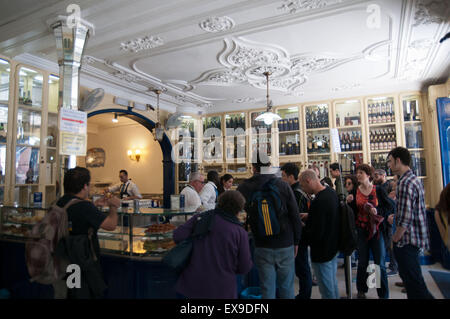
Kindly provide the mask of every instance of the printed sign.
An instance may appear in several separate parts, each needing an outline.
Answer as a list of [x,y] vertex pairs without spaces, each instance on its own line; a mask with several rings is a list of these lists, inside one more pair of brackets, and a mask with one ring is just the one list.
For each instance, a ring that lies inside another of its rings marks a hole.
[[87,137],[86,135],[70,133],[66,132],[60,132],[60,138],[61,144],[60,151],[60,155],[69,155],[82,156],[86,156],[87,142]]
[[333,150],[335,153],[339,153],[341,152],[341,148],[339,136],[338,131],[336,128],[332,128],[331,131],[331,141]]
[[60,149],[60,155],[65,155],[86,156],[87,144],[87,115],[85,112],[69,109],[60,109],[60,142],[61,140]]

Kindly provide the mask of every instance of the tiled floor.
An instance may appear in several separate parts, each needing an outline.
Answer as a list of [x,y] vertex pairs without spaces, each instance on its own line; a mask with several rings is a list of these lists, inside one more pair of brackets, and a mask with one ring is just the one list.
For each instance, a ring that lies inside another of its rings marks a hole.
[[[442,267],[440,263],[435,263],[434,265],[422,266],[422,272],[427,286],[432,295],[437,299],[444,299],[443,295],[429,272],[431,270],[442,271],[450,273],[450,272]],[[389,287],[390,299],[407,299],[406,294],[401,292],[402,288],[395,286],[395,283],[401,281],[399,274],[394,276],[388,277]],[[338,268],[338,280],[340,296],[344,297],[346,296],[344,268]],[[352,275],[353,280],[352,287],[352,296],[356,299],[357,290],[356,289],[356,268],[352,268]],[[321,298],[318,286],[313,286],[311,299],[319,299]],[[367,299],[378,299],[376,289],[370,289],[366,295]],[[298,280],[296,277],[295,288],[296,295],[298,292]],[[343,259],[338,259],[338,267],[343,263]]]

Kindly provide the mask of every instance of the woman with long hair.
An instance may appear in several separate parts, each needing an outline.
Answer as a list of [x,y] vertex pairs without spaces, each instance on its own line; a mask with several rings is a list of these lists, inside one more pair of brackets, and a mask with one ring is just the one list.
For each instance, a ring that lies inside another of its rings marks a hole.
[[356,175],[359,185],[356,191],[356,196],[349,195],[349,199],[355,202],[357,209],[355,213],[356,217],[356,226],[358,234],[358,252],[359,256],[357,272],[357,281],[358,299],[366,299],[365,293],[368,291],[367,280],[368,276],[369,256],[371,251],[377,268],[379,267],[381,284],[377,291],[379,298],[384,299],[389,299],[389,294],[388,283],[385,262],[385,249],[384,240],[382,234],[383,227],[382,218],[386,218],[394,210],[394,203],[383,188],[373,185],[372,179],[374,168],[366,164],[360,164],[356,170]]
[[218,187],[219,195],[228,190],[230,190],[233,184],[234,180],[233,176],[230,174],[225,174],[220,178],[220,182]]

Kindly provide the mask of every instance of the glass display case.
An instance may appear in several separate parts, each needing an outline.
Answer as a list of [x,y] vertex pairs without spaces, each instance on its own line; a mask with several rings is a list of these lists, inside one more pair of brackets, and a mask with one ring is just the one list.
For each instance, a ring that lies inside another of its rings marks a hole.
[[[265,124],[264,121],[256,121],[256,116],[257,117],[265,111],[255,111],[250,113],[250,144],[249,152],[250,162],[256,161],[256,156],[259,152],[262,160],[268,160],[274,165],[275,165],[273,157],[272,158],[274,147],[274,142],[272,134],[272,124],[270,125]],[[267,158],[263,157],[267,156]]]
[[10,238],[27,238],[33,226],[38,222],[42,220],[45,215],[47,210],[46,208],[15,206],[0,206],[0,236]]
[[391,123],[395,123],[396,119],[395,112],[394,97],[378,97],[372,98],[367,100],[368,121],[369,125],[382,124]]
[[246,126],[245,113],[237,113],[233,114],[225,114],[225,156],[227,163],[231,162],[244,163],[245,165],[246,157]]
[[222,123],[222,116],[212,116],[203,118],[203,146],[202,151],[203,157],[203,161],[209,164],[214,163],[223,162],[223,146]]
[[328,104],[319,104],[317,105],[309,105],[305,107],[305,121],[307,130],[321,128],[329,128],[329,109]]

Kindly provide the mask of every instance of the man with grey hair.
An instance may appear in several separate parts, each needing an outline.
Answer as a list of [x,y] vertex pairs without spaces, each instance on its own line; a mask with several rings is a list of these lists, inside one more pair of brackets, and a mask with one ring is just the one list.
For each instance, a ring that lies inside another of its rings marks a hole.
[[180,194],[185,196],[185,210],[189,210],[196,211],[201,207],[202,203],[199,194],[202,189],[204,185],[204,175],[199,172],[195,172],[190,174],[189,180],[189,184],[182,190]]
[[308,169],[302,173],[299,179],[301,187],[306,193],[316,195],[311,202],[305,226],[305,234],[306,240],[311,249],[311,255],[312,267],[317,278],[320,292],[323,299],[339,299],[339,295],[338,284],[336,275],[337,271],[337,264],[339,233],[339,200],[335,191],[329,187],[323,186],[314,170]]
[[385,189],[388,194],[392,191],[392,185],[391,181],[388,181],[386,177],[386,171],[382,169],[376,169],[374,173],[374,184],[376,185],[380,185],[381,187]]

